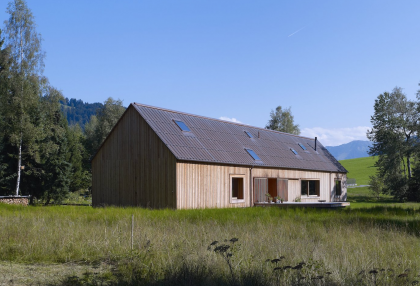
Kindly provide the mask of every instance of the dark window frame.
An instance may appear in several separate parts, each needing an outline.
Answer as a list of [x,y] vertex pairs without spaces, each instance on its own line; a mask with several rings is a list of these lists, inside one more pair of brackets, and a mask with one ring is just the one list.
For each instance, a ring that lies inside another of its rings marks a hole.
[[336,179],[335,182],[335,196],[341,196],[342,194],[342,180],[340,179],[341,180]]
[[320,180],[316,179],[304,179],[306,180],[301,180],[301,196],[312,197],[320,197]]

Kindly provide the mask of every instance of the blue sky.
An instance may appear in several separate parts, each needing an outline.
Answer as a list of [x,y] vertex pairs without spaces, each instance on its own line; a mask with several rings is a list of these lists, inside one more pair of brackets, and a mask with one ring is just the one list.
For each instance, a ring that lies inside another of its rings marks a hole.
[[[205,0],[87,1],[26,0],[34,15],[38,32],[43,35],[43,48],[47,53],[45,73],[51,84],[61,90],[66,97],[81,99],[88,102],[103,102],[109,97],[122,99],[125,106],[137,102],[215,118],[227,118],[263,128],[268,121],[270,111],[279,105],[290,108],[304,136],[317,136],[324,145],[339,145],[356,139],[366,140],[365,133],[369,127],[375,98],[382,92],[391,90],[396,86],[403,87],[409,99],[414,99],[420,80],[420,22],[418,16],[420,1],[265,1]],[[7,1],[1,0],[0,5],[0,22],[7,19],[6,9]]]

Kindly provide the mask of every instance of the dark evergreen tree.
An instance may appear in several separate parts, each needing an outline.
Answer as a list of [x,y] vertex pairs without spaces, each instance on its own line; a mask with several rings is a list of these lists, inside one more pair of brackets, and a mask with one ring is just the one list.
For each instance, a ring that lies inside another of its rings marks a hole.
[[45,204],[49,204],[52,200],[56,203],[60,203],[68,195],[70,183],[72,175],[72,166],[68,161],[70,157],[69,144],[68,139],[69,135],[68,124],[66,119],[60,109],[60,100],[63,98],[60,92],[50,86],[47,93],[43,98],[43,108],[45,132],[47,134],[42,145],[42,159],[44,175],[43,178],[44,192],[43,197]]

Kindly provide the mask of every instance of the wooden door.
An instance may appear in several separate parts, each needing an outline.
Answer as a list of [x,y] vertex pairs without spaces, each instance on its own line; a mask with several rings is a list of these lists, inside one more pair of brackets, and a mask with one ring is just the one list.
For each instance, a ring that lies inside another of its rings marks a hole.
[[254,178],[254,202],[266,202],[267,200],[266,194],[268,191],[268,179],[266,178]]
[[277,190],[278,196],[280,196],[284,201],[288,201],[288,180],[286,179],[277,179]]

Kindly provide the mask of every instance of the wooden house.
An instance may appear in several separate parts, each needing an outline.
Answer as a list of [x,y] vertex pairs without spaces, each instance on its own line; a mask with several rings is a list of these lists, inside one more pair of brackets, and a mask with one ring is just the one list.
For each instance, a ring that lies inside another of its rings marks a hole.
[[303,137],[256,127],[134,103],[128,108],[106,139],[92,160],[92,173],[93,177],[92,198],[94,206],[107,205],[181,209],[206,208],[249,207],[258,202],[265,202],[267,193],[274,197],[281,196],[285,201],[322,202],[346,201],[346,171],[336,159],[314,138]]

